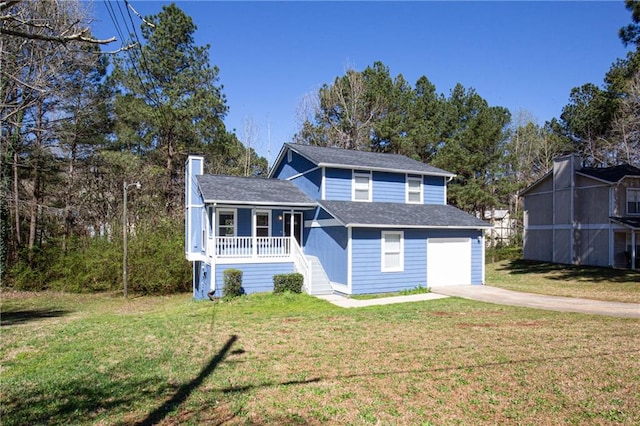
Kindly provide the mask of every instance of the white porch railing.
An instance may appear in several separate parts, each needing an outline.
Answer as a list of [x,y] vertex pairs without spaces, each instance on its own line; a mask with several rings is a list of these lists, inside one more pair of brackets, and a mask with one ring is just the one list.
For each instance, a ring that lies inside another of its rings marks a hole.
[[221,258],[248,258],[252,257],[265,258],[287,258],[291,256],[291,237],[214,237],[214,256]]
[[312,272],[311,267],[304,254],[301,248],[298,244],[296,240],[292,238],[291,241],[292,252],[292,257],[296,271],[303,275],[304,288],[307,293],[311,294],[312,286]]
[[255,259],[259,262],[265,262],[281,260],[292,261],[296,271],[302,274],[304,279],[304,288],[307,293],[311,293],[312,283],[312,269],[301,248],[297,242],[293,237],[216,237],[209,239],[208,251],[212,257],[220,259],[245,259],[244,261],[252,261],[247,259]]

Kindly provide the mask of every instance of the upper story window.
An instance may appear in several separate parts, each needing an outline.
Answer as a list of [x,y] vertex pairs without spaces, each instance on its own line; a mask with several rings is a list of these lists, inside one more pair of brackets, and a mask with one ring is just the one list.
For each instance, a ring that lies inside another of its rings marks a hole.
[[372,201],[371,186],[371,173],[365,172],[353,172],[353,190],[352,197],[353,201]]
[[408,203],[423,204],[423,196],[422,177],[407,177],[406,192],[406,202]]
[[640,188],[628,188],[626,193],[627,197],[627,214],[640,215]]
[[256,216],[255,235],[258,237],[268,237],[270,234],[270,216],[269,212],[256,212]]
[[236,218],[236,210],[219,210],[217,217],[217,225],[218,229],[217,236],[222,237],[231,237],[236,235]]

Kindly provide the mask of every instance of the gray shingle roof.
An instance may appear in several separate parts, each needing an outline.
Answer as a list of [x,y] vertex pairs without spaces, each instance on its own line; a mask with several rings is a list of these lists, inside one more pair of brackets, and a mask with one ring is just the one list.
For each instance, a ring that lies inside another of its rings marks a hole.
[[640,169],[627,164],[624,164],[611,167],[595,168],[581,168],[577,172],[590,176],[609,182],[614,183],[618,182],[626,176],[636,176],[640,177]]
[[325,210],[346,226],[375,227],[439,228],[492,228],[490,224],[475,217],[457,208],[447,205],[433,205],[386,203],[379,202],[373,203],[342,201],[325,201],[318,201]]
[[200,190],[207,203],[215,202],[233,204],[267,205],[304,206],[316,206],[315,202],[307,196],[290,181],[262,178],[219,175],[198,175],[197,179]]
[[302,155],[314,163],[319,166],[328,166],[340,168],[350,168],[407,173],[426,174],[444,176],[455,176],[455,174],[412,159],[403,155],[383,153],[360,151],[337,148],[287,143],[285,146]]

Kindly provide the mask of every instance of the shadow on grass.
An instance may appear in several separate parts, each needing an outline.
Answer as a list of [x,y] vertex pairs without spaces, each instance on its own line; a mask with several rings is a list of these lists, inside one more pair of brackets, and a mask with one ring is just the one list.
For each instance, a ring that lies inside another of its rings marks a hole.
[[62,310],[40,309],[34,309],[32,310],[23,310],[8,312],[2,312],[0,316],[0,326],[8,326],[46,319],[60,317],[71,313],[71,311]]
[[635,282],[640,283],[640,272],[636,271],[600,267],[584,266],[579,266],[524,260],[515,260],[510,262],[504,267],[498,270],[506,271],[510,274],[542,274],[549,279],[562,281],[567,280],[587,281],[595,283],[604,282],[618,283]]
[[[215,369],[218,365],[225,357],[233,345],[238,339],[237,335],[232,335],[221,350],[213,357],[201,371],[199,375],[191,381],[179,387],[175,394],[163,404],[147,416],[147,418],[135,425],[146,426],[155,425],[159,423],[175,408],[179,406],[186,401],[193,391],[197,389],[202,383]],[[233,351],[232,354],[240,352]]]

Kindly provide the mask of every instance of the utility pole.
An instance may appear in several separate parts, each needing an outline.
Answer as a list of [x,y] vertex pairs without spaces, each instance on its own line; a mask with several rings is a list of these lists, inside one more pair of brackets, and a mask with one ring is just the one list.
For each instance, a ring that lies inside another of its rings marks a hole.
[[139,181],[128,185],[125,180],[123,183],[123,216],[122,220],[123,232],[123,289],[124,297],[127,298],[128,296],[127,268],[127,251],[128,247],[127,234],[128,234],[127,229],[127,191],[129,187],[134,186],[138,189],[140,189],[141,185]]

